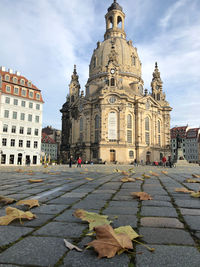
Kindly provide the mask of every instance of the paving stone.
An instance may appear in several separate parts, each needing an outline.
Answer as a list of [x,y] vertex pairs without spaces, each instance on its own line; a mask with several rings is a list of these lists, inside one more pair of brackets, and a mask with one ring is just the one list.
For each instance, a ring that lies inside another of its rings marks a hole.
[[43,266],[54,266],[56,263],[63,255],[67,250],[64,245],[63,238],[43,237],[33,237],[31,236],[26,238],[15,244],[2,253],[0,255],[0,262],[8,264],[16,264],[28,266],[32,265]]
[[145,218],[141,218],[141,225],[144,226],[151,227],[155,227],[172,228],[184,228],[184,226],[178,219],[174,218],[167,218],[161,217],[163,218],[155,217],[143,217]]
[[138,227],[137,226],[137,220],[138,220],[136,215],[119,215],[116,217],[111,214],[105,214],[109,216],[108,219],[113,221],[112,224],[113,227],[116,228],[122,226],[129,225],[134,228]]
[[71,192],[69,193],[67,193],[61,196],[64,198],[70,198],[68,197],[77,198],[82,198],[89,193],[85,193],[81,192],[82,193],[74,192],[76,193]]
[[182,200],[176,199],[175,201],[177,205],[181,207],[191,208],[195,209],[193,208],[200,208],[200,203],[199,199],[195,199],[185,200],[186,199]]
[[150,201],[143,201],[142,204],[144,206],[152,206],[165,207],[169,207],[173,208],[173,205],[168,201],[156,200],[152,200]]
[[103,209],[103,214],[107,214],[105,215],[109,214],[120,215],[124,215],[137,214],[138,210],[138,208],[134,207],[135,208],[131,207],[110,207],[106,208],[104,211]]
[[141,216],[153,216],[170,217],[177,217],[177,214],[175,209],[174,208],[164,207],[151,207],[143,206],[141,210]]
[[200,210],[198,209],[192,209],[180,208],[180,210],[183,216],[184,215],[191,215],[196,216],[194,215],[199,216],[200,216]]
[[68,238],[66,237],[76,238],[81,236],[83,230],[87,228],[87,225],[84,225],[80,223],[71,223],[55,222],[51,222],[42,227],[40,229],[33,233],[33,235],[40,235],[49,236],[64,237]]
[[136,267],[186,267],[190,266],[195,267],[199,267],[200,258],[200,254],[196,248],[187,246],[175,246],[155,245],[151,246],[150,244],[150,247],[154,247],[156,249],[153,253],[148,251],[147,249],[141,246],[137,246],[137,252],[142,252],[142,254],[137,254],[136,257]]
[[75,210],[69,209],[71,210],[67,210],[60,215],[55,218],[54,220],[56,221],[67,222],[71,222],[80,223],[81,220],[80,219],[75,217],[74,215],[73,217],[73,214]]
[[59,213],[68,207],[68,205],[52,205],[54,204],[47,205],[43,204],[45,205],[41,205],[40,207],[35,207],[37,208],[32,209],[32,212],[37,214],[38,213],[53,214],[57,214]]
[[195,230],[200,230],[200,216],[192,216],[186,215],[184,216],[183,216],[187,224],[189,225],[190,229]]
[[19,194],[10,194],[6,197],[17,199],[15,200],[18,200],[24,199],[30,197],[31,194],[21,193]]
[[9,244],[17,240],[21,237],[26,235],[34,230],[33,228],[23,227],[24,228],[18,227],[17,227],[9,225],[10,226],[1,226],[0,231],[0,246],[4,246]]
[[141,227],[139,233],[143,236],[142,238],[146,243],[153,244],[168,244],[187,245],[194,245],[194,242],[189,233],[183,230],[178,229],[158,228],[145,227]]
[[84,200],[82,201],[81,201],[73,206],[74,209],[84,209],[88,211],[91,209],[95,209],[99,210],[105,206],[106,202],[107,201],[100,200],[102,201],[95,200],[97,201],[93,200],[95,201],[88,200]]
[[12,222],[12,226],[13,225],[21,227],[27,226],[30,227],[36,227],[41,226],[51,219],[56,215],[53,214],[37,214],[35,219],[28,221],[30,220],[23,220],[23,224],[19,224],[21,223],[18,221],[16,221]]

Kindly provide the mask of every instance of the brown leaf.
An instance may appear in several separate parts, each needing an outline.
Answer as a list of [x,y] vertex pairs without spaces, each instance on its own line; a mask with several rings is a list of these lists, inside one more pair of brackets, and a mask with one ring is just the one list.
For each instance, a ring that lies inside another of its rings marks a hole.
[[38,200],[34,199],[30,199],[28,200],[21,200],[16,203],[16,205],[28,205],[31,210],[32,207],[39,206],[40,206]]
[[161,173],[165,174],[169,174],[168,173],[167,171],[161,171]]
[[159,174],[151,171],[150,174],[153,176],[159,177]]
[[152,198],[148,193],[144,192],[132,192],[131,195],[135,198],[140,198],[140,200],[152,200]]
[[135,182],[135,179],[133,178],[127,177],[123,177],[120,181],[124,183],[127,182]]
[[192,191],[191,196],[196,198],[200,198],[200,191],[196,192],[193,192]]
[[143,174],[142,176],[145,178],[151,178],[151,176],[149,175]]
[[196,178],[200,178],[200,175],[192,174],[192,177]]
[[80,252],[84,251],[83,250],[76,246],[72,244],[68,241],[65,239],[64,240],[65,246],[71,250],[75,249]]
[[122,173],[122,175],[130,176],[129,175],[131,174],[125,171],[120,172]]
[[0,197],[0,203],[6,204],[4,205],[10,204],[16,201],[15,199],[2,196],[1,194]]
[[22,224],[21,219],[26,219],[31,220],[37,217],[29,211],[24,212],[18,209],[10,207],[7,207],[6,210],[6,216],[4,216],[0,217],[0,225],[7,225],[11,223],[13,221],[17,219],[21,220],[20,221],[20,224],[21,222]]
[[188,179],[185,180],[186,183],[200,183],[200,180],[197,180],[188,178]]
[[144,178],[138,177],[134,178],[137,180],[144,181]]
[[41,179],[29,179],[28,181],[31,183],[36,183],[43,182],[43,180]]
[[190,193],[195,192],[193,190],[189,190],[186,188],[175,188],[175,192],[181,192],[186,193]]
[[98,253],[98,257],[100,258],[104,257],[111,258],[115,256],[117,252],[122,250],[123,249],[133,249],[132,241],[131,240],[128,235],[123,233],[121,234],[116,234],[113,229],[110,225],[103,225],[101,226],[95,227],[94,229],[96,232],[96,236],[97,240],[95,240],[87,244],[89,246],[93,246],[94,248]]

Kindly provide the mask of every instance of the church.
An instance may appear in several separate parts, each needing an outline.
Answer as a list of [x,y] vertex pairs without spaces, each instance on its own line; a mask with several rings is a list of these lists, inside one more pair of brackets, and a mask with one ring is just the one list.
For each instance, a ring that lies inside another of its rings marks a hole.
[[79,76],[75,64],[69,87],[69,94],[61,109],[62,117],[62,131],[61,154],[63,163],[67,162],[71,155],[75,160],[80,156],[83,161],[94,162],[119,163],[128,164],[132,163],[135,159],[139,162],[150,163],[156,161],[160,161],[165,154],[166,158],[170,153],[170,112],[172,109],[166,99],[165,93],[163,91],[163,85],[157,63],[155,63],[151,85],[151,92],[144,88],[144,83],[142,77],[141,63],[136,48],[131,40],[127,41],[124,25],[125,19],[125,14],[122,7],[114,0],[105,16],[106,24],[106,30],[104,36],[104,41],[98,42],[90,61],[89,70],[89,77],[84,91],[80,90]]

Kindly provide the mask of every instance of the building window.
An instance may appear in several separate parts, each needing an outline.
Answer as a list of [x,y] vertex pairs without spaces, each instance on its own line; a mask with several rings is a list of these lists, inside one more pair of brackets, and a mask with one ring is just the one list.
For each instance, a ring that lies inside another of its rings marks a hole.
[[6,81],[10,81],[10,76],[9,75],[5,75],[5,79]]
[[23,88],[21,91],[21,95],[25,97],[26,97],[26,89]]
[[14,87],[14,94],[19,94],[19,88],[18,87]]
[[34,141],[34,148],[38,148],[38,142],[36,141]]
[[38,123],[39,123],[39,116],[35,116],[35,122]]
[[16,133],[16,126],[12,126],[11,132],[14,133]]
[[160,94],[158,92],[157,96],[157,100],[160,101]]
[[36,109],[39,110],[40,110],[40,104],[36,104]]
[[37,129],[35,129],[35,136],[38,136],[39,130]]
[[32,115],[30,114],[28,114],[28,121],[31,122],[32,122]]
[[132,129],[132,117],[129,113],[127,116],[127,127],[128,129]]
[[31,102],[29,102],[29,108],[33,108],[33,103]]
[[162,132],[161,131],[161,124],[159,119],[158,121],[158,133]]
[[33,98],[33,91],[29,91],[29,97],[32,98]]
[[30,142],[31,141],[27,140],[26,145],[27,148],[30,148]]
[[100,122],[99,115],[96,115],[95,118],[95,142],[98,142],[99,140],[99,134]]
[[11,141],[10,146],[13,147],[15,146],[15,139],[11,139]]
[[13,117],[11,118],[16,119],[17,119],[17,112],[13,111]]
[[20,118],[21,120],[25,120],[25,113],[21,113]]
[[31,81],[28,81],[28,87],[32,87],[32,85]]
[[136,63],[136,58],[133,54],[132,59],[132,65],[134,65],[135,67]]
[[131,130],[127,130],[127,141],[128,143],[132,143],[132,131]]
[[23,147],[23,140],[19,140],[19,147]]
[[4,118],[9,118],[9,111],[8,110],[4,110]]
[[21,85],[24,85],[25,83],[24,79],[21,79],[20,82]]
[[21,101],[21,106],[24,107],[26,106],[26,102],[25,101]]
[[24,134],[24,127],[20,126],[19,134],[20,132],[20,134]]
[[14,99],[14,105],[18,105],[18,99]]
[[8,85],[6,85],[6,92],[10,93],[11,91],[11,87]]
[[148,146],[150,143],[149,132],[146,132],[145,135],[145,141]]
[[111,78],[111,86],[115,86],[115,79],[113,78]]
[[161,137],[162,136],[158,135],[158,145],[161,146]]
[[93,158],[97,159],[98,157],[98,150],[93,150]]
[[15,77],[13,77],[13,82],[16,83],[18,82],[18,79]]
[[110,112],[108,116],[108,138],[111,142],[112,139],[112,141],[117,140],[117,113],[113,112]]
[[134,158],[134,151],[130,150],[129,153],[129,158]]
[[80,118],[80,132],[84,131],[83,130],[83,118]]
[[6,138],[2,138],[2,146],[6,146],[7,144],[7,139]]
[[40,94],[38,93],[36,93],[36,99],[39,100],[40,100]]
[[6,154],[2,154],[1,157],[1,164],[5,164],[6,162]]
[[9,165],[10,164],[14,164],[14,155],[10,155]]
[[10,104],[10,98],[8,97],[5,98],[5,103],[8,104]]
[[31,128],[27,128],[27,135],[31,135]]
[[149,117],[146,117],[145,120],[145,130],[148,131],[149,131]]
[[3,126],[3,132],[8,132],[8,126],[9,125],[5,124]]

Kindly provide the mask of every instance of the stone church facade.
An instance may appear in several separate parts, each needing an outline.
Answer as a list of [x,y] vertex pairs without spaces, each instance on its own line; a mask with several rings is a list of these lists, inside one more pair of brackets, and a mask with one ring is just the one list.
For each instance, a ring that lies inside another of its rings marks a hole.
[[114,0],[105,17],[106,21],[106,30],[103,42],[98,42],[96,48],[93,53],[89,67],[89,78],[86,85],[85,95],[80,89],[79,79],[75,65],[69,88],[69,94],[61,110],[62,116],[62,136],[61,153],[64,164],[71,155],[75,158],[81,156],[84,161],[131,163],[136,159],[138,161],[148,162],[159,161],[163,155],[168,156],[170,152],[170,111],[172,110],[165,98],[165,94],[163,91],[163,85],[158,67],[156,62],[151,85],[151,92],[143,88],[143,83],[141,72],[141,63],[137,52],[137,48],[133,46],[132,41],[127,41],[124,26],[125,15],[121,6]]

